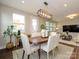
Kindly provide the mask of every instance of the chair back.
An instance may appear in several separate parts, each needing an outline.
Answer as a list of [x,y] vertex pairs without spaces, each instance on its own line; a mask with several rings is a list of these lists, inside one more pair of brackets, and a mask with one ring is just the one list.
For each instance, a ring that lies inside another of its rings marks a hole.
[[28,35],[21,34],[21,39],[23,47],[24,50],[26,54],[30,54],[31,51],[30,46],[29,40],[27,36]]
[[41,36],[41,32],[35,32],[31,34],[31,37],[36,37]]
[[51,51],[53,49],[57,46],[58,46],[59,40],[60,38],[58,34],[54,35],[53,36],[51,35],[49,36],[47,44],[47,52]]

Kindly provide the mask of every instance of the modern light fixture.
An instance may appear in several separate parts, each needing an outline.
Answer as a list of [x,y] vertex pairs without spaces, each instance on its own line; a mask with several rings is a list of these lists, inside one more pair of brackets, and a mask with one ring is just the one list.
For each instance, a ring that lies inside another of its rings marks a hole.
[[[52,15],[45,10],[41,9],[40,8],[37,12],[37,15],[44,18],[48,19],[52,19]],[[47,8],[48,3],[46,2],[44,2],[44,4]]]
[[79,14],[73,13],[75,14],[71,14],[67,16],[66,17],[70,19],[74,19],[75,17],[79,15]]

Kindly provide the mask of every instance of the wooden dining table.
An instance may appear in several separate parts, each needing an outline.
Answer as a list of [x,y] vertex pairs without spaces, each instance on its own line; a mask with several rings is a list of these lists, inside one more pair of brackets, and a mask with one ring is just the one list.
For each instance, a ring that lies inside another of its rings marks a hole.
[[32,37],[34,38],[29,38],[30,43],[36,44],[40,44],[44,43],[48,41],[48,37]]
[[[30,43],[36,44],[40,44],[44,43],[48,41],[48,37],[34,37],[29,39]],[[67,45],[70,46],[75,47],[79,46],[79,43],[77,43],[71,40],[71,41],[64,40],[60,39],[59,42],[61,44]]]

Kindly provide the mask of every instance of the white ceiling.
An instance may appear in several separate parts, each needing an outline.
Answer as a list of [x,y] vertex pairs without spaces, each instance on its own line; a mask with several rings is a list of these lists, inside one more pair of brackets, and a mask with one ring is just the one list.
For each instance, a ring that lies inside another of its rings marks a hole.
[[[0,2],[4,4],[15,8],[20,9],[24,11],[32,13],[36,15],[37,10],[41,8],[44,8],[44,6],[43,2],[46,2],[44,1],[48,2],[48,12],[52,14],[54,18],[54,20],[59,21],[65,19],[65,16],[69,15],[67,14],[78,13],[79,11],[79,0],[0,0]],[[68,6],[66,7],[64,7],[65,2]],[[25,1],[25,3],[24,4],[20,1]]]

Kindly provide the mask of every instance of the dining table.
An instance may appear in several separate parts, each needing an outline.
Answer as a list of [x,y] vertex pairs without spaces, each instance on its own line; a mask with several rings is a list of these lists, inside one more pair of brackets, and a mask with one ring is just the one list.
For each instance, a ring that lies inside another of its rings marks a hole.
[[33,37],[29,39],[30,43],[36,44],[40,44],[44,43],[48,41],[48,37]]
[[[37,37],[29,38],[30,43],[36,44],[40,44],[45,43],[48,41],[48,37],[42,37],[41,36]],[[62,40],[60,37],[59,44],[69,45],[67,46],[77,47],[78,46],[79,48],[79,43],[76,43],[76,42],[72,40],[68,41],[69,40]]]

